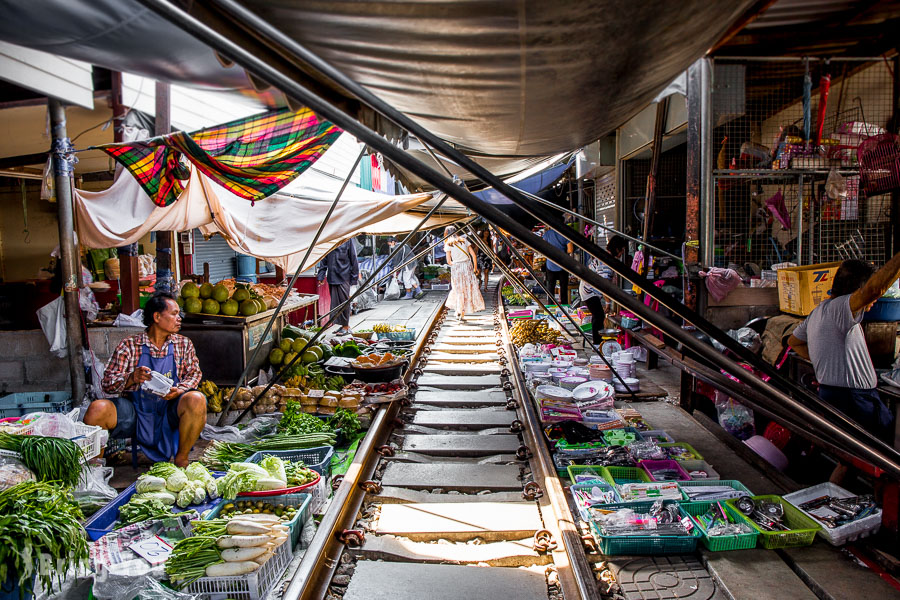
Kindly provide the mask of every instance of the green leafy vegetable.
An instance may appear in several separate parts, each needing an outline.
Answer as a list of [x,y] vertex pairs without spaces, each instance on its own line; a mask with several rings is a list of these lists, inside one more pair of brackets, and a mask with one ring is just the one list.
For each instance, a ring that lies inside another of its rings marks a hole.
[[78,483],[82,470],[82,461],[84,457],[81,449],[72,441],[67,439],[29,435],[20,435],[0,433],[0,448],[20,453],[22,462],[42,481],[58,481],[68,486],[74,487]]
[[214,441],[205,451],[201,460],[207,467],[217,470],[226,470],[233,463],[245,460],[255,453],[260,451],[291,450],[334,444],[335,437],[333,433],[322,432],[296,435],[286,434],[275,435],[248,443],[237,443]]
[[333,431],[322,420],[312,415],[303,412],[300,404],[296,401],[292,400],[288,400],[278,426],[279,433],[289,435],[298,435]]
[[332,416],[328,420],[328,425],[335,430],[342,429],[345,438],[351,438],[357,434],[361,429],[361,424],[357,414],[342,408],[338,408]]

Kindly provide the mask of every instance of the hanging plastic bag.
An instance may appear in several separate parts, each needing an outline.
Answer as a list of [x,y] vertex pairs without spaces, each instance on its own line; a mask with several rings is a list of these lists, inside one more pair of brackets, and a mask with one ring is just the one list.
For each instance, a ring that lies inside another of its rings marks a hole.
[[396,300],[400,298],[400,288],[399,283],[396,277],[393,277],[388,285],[384,295],[384,300]]
[[88,465],[84,467],[78,484],[73,492],[73,497],[86,517],[88,517],[117,497],[118,493],[109,483],[114,471],[112,467]]
[[0,492],[23,482],[36,479],[33,474],[19,459],[8,456],[0,456]]
[[66,326],[64,306],[62,297],[58,297],[46,305],[36,311],[41,328],[50,346],[50,352],[55,356],[59,358],[63,358],[67,356],[67,347]]
[[719,391],[715,392],[715,405],[717,410],[718,422],[728,433],[741,440],[745,440],[756,435],[755,428],[755,418],[752,410],[730,397]]
[[848,192],[847,187],[847,183],[844,177],[840,174],[836,168],[832,168],[827,176],[825,188],[827,197],[832,200],[840,200],[842,201],[847,198]]

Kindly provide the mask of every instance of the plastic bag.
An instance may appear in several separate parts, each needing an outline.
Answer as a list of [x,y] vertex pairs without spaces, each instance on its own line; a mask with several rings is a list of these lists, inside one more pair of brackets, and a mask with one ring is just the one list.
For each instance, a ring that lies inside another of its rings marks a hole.
[[728,433],[741,440],[745,440],[756,435],[755,428],[755,418],[752,410],[730,397],[716,390],[715,401],[719,423]]
[[[761,336],[753,329],[748,327],[744,327],[736,330],[730,330],[727,332],[728,336],[735,340],[740,344],[755,354],[761,349]],[[712,340],[713,346],[721,352],[725,350],[724,346],[716,340]]]
[[133,581],[133,583],[122,590],[120,598],[133,598],[136,600],[198,600],[200,596],[180,592],[163,586],[156,580],[148,576],[144,576]]
[[66,324],[64,310],[64,306],[62,297],[58,297],[46,305],[36,311],[41,328],[50,346],[50,352],[55,356],[59,358],[63,358],[67,356],[67,347]]
[[109,485],[114,469],[110,467],[86,465],[83,470],[78,484],[73,492],[73,496],[87,518],[119,495],[118,492]]
[[33,413],[27,416],[28,419],[33,419],[33,435],[70,439],[76,436],[76,433],[74,421],[67,415],[63,413]]
[[227,426],[219,427],[209,424],[205,425],[201,433],[201,438],[205,440],[213,440],[229,442],[245,443],[273,433],[277,428],[280,416],[261,415],[254,418],[245,425],[247,426],[240,429],[235,426]]
[[36,479],[33,474],[21,461],[16,458],[5,456],[0,456],[0,491],[7,489],[23,482]]
[[848,197],[847,183],[844,177],[838,172],[836,168],[832,168],[827,177],[826,182],[825,189],[827,197],[832,200],[844,200]]
[[400,288],[399,283],[396,277],[393,277],[388,285],[384,295],[384,300],[396,300],[400,298]]

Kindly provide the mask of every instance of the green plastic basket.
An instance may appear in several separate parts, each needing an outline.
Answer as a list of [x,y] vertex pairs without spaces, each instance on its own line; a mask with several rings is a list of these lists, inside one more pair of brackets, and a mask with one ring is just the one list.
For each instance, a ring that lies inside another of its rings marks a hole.
[[651,481],[649,474],[644,469],[637,467],[610,466],[601,468],[604,469],[604,479],[613,485],[617,485],[631,483],[650,483]]
[[817,523],[779,496],[773,495],[752,496],[754,501],[760,501],[779,502],[784,508],[784,521],[791,529],[787,531],[764,531],[754,522],[745,516],[735,506],[736,500],[728,500],[727,504],[733,508],[753,528],[759,532],[759,541],[762,548],[771,549],[806,546],[812,544],[817,533],[821,528]]
[[[614,536],[602,534],[597,522],[591,521],[591,531],[600,552],[605,556],[620,555],[649,555],[686,554],[694,552],[702,534],[698,528],[694,527],[689,535],[681,536]],[[609,504],[601,507],[605,510],[629,509],[637,512],[647,512],[652,506],[654,502],[639,502],[624,504]],[[691,518],[680,505],[678,510],[683,517]],[[663,501],[667,504],[678,503],[674,501]]]
[[[709,536],[701,523],[696,517],[706,513],[715,502],[685,502],[680,505],[694,520],[695,524],[702,534],[701,542],[704,547],[711,551],[725,551],[755,548],[758,535],[756,529],[749,533],[735,535]],[[733,507],[723,503],[726,512],[737,522],[746,522],[742,515]]]
[[675,460],[703,460],[703,456],[698,453],[690,444],[682,442],[676,442],[672,443],[662,443],[658,444],[660,448],[664,448],[668,447],[679,446],[684,448],[695,455],[691,458],[683,458],[669,457]]
[[686,495],[685,496],[689,502],[703,503],[707,500],[699,500],[695,501],[691,500],[685,488],[696,487],[703,487],[716,486],[729,487],[732,489],[744,492],[748,495],[752,496],[753,492],[751,491],[738,480],[701,480],[681,481],[677,482],[679,486]]
[[592,474],[596,474],[596,479],[607,481],[604,469],[606,467],[589,465],[571,465],[567,467],[567,474],[572,483],[575,484],[577,475]]

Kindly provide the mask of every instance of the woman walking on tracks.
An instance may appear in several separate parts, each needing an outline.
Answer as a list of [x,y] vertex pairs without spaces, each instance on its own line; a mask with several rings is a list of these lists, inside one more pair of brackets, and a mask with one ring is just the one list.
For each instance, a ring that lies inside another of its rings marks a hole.
[[445,246],[447,262],[451,267],[451,290],[446,301],[447,308],[454,309],[458,316],[458,321],[463,322],[466,314],[483,310],[485,306],[483,298],[479,290],[477,260],[474,249],[464,237],[456,234],[457,229],[453,226],[448,226],[445,230],[446,241]]

